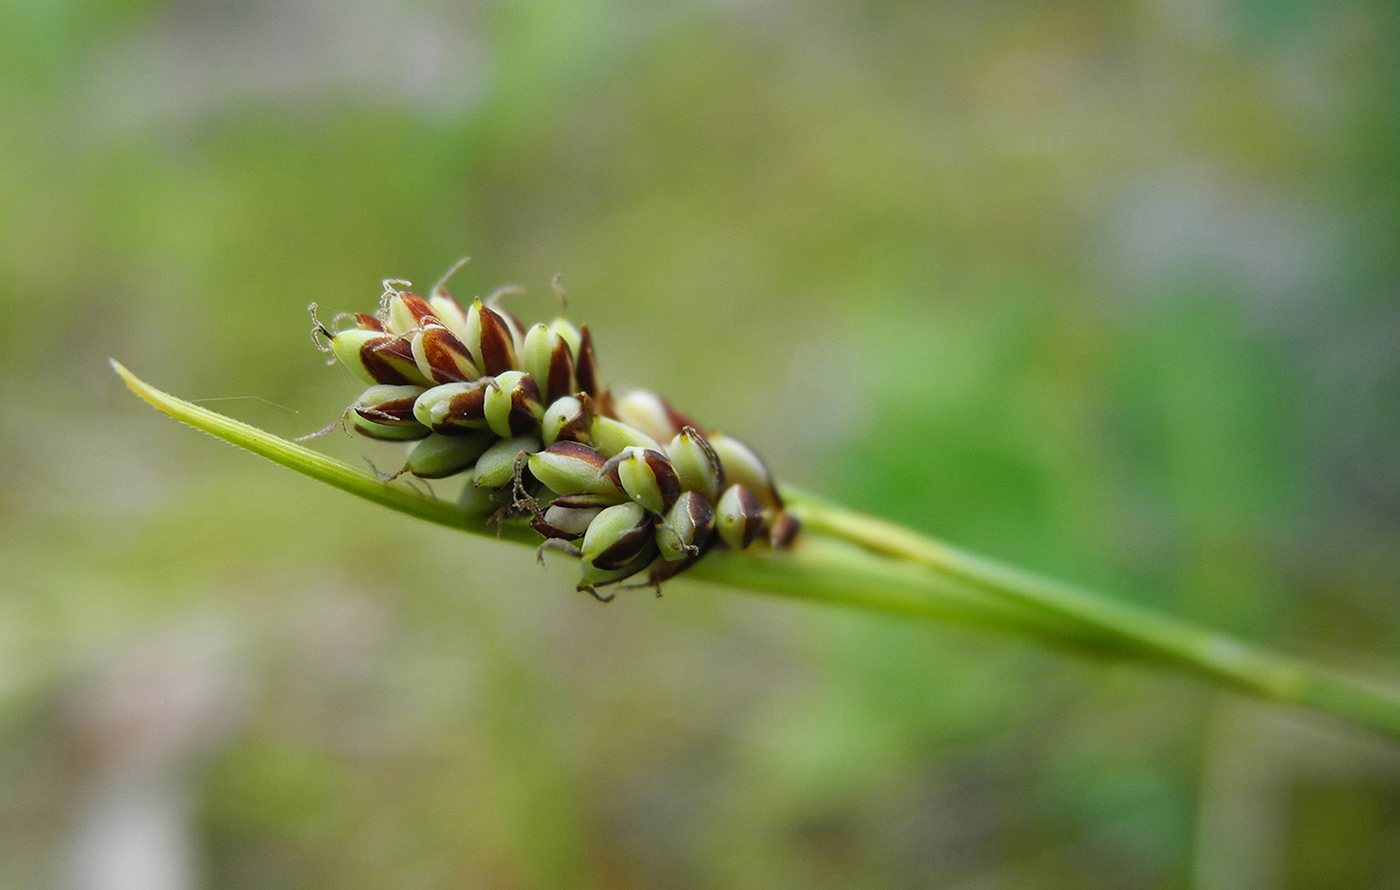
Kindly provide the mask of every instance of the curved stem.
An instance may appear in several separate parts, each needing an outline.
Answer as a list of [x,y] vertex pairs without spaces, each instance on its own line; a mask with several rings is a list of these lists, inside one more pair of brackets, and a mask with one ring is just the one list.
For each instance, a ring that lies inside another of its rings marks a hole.
[[[1313,707],[1400,739],[1400,697],[1357,680],[1247,645],[1234,638],[1062,584],[962,551],[898,525],[843,508],[808,494],[785,488],[785,496],[804,529],[793,550],[752,553],[716,552],[689,570],[689,577],[805,600],[832,602],[916,618],[945,621],[1028,637],[1040,643],[1091,654],[1151,660],[1179,667],[1253,695],[1279,702]],[[528,527],[508,522],[500,528],[458,508],[456,504],[424,496],[400,484],[386,483],[349,465],[151,387],[114,361],[112,365],[137,395],[174,418],[308,476],[397,511],[461,530],[534,545],[539,539]]]

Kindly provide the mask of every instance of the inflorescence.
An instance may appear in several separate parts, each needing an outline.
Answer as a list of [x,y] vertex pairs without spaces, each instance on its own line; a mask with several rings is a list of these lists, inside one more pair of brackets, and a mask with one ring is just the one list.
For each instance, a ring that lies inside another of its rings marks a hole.
[[799,528],[784,506],[768,468],[750,448],[730,436],[703,429],[651,391],[635,389],[615,393],[599,384],[591,333],[561,317],[527,328],[489,296],[465,309],[446,291],[443,279],[426,299],[402,289],[408,281],[386,280],[380,307],[374,314],[353,314],[354,327],[326,328],[312,311],[315,343],[370,385],[341,418],[356,432],[374,439],[415,442],[401,471],[425,479],[467,476],[460,506],[464,511],[499,522],[522,517],[544,538],[540,550],[557,549],[578,558],[584,567],[578,588],[606,601],[596,588],[635,578],[653,587],[687,569],[712,548],[787,547]]

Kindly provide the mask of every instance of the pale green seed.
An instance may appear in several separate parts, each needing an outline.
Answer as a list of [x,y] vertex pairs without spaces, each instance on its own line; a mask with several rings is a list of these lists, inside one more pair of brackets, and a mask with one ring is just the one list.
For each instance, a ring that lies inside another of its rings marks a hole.
[[601,455],[592,449],[574,442],[559,441],[529,457],[529,468],[535,478],[552,490],[562,495],[593,494],[613,496],[620,500],[625,497],[619,486],[601,473],[604,462]]
[[498,441],[484,452],[477,461],[472,483],[478,487],[499,488],[509,484],[514,475],[517,459],[521,453],[534,453],[542,447],[537,435],[528,434]]
[[[605,508],[589,525],[580,546],[583,560],[590,563],[608,555],[613,548],[638,536],[639,530],[650,523],[648,513],[641,505],[631,502],[627,502]],[[635,555],[628,553],[625,562]]]
[[584,421],[582,401],[572,396],[565,396],[556,400],[546,409],[541,422],[543,442],[548,446],[557,441],[565,430],[580,427]]
[[497,441],[497,437],[487,429],[466,435],[454,436],[434,434],[421,441],[409,452],[406,468],[413,474],[422,478],[443,478],[457,473],[471,466]]
[[[494,377],[495,385],[488,385],[485,395],[484,408],[488,426],[499,436],[507,437],[512,435],[511,422],[512,408],[521,395],[517,393],[517,388],[529,388],[523,381],[529,376],[523,371],[508,371]],[[537,419],[542,415],[543,409],[537,396],[524,395],[526,405],[530,407]]]
[[667,445],[666,452],[672,463],[680,480],[683,489],[701,492],[712,502],[717,500],[724,483],[724,475],[718,458],[701,434],[688,427],[680,433]]
[[651,437],[633,427],[611,418],[599,416],[594,419],[590,432],[595,447],[605,457],[611,458],[629,447],[640,447],[662,451],[661,446]]

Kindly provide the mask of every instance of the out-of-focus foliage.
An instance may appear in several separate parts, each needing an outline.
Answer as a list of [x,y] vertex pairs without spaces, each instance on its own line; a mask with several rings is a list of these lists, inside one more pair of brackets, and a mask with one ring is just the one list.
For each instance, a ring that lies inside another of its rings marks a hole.
[[[1333,663],[1397,676],[1400,611],[1400,8],[1389,2],[654,3],[7,0],[0,4],[0,410],[0,887],[586,887],[1347,888],[1400,886],[1400,755],[1321,719],[1276,713],[1178,678],[1031,651],[998,638],[732,595],[684,581],[601,608],[523,550],[460,537],[375,510],[171,424],[126,394],[104,364],[114,354],[155,384],[289,436],[321,428],[357,391],[311,348],[304,308],[368,310],[385,276],[430,282],[463,252],[478,258],[454,283],[467,296],[516,279],[531,287],[511,305],[527,318],[554,312],[548,277],[562,271],[573,316],[594,326],[606,380],[654,387],[711,424],[747,437],[788,480],[1000,557]],[[391,466],[396,452],[335,435],[325,448]]]

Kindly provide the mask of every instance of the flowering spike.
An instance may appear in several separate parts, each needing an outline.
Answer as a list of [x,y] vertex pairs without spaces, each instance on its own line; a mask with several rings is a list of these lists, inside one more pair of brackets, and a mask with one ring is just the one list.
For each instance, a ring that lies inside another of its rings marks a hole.
[[404,470],[426,479],[470,475],[460,504],[464,514],[516,521],[525,517],[551,548],[569,552],[584,562],[579,588],[598,596],[595,588],[641,574],[654,585],[685,570],[721,540],[734,550],[746,549],[761,539],[775,547],[787,547],[797,535],[797,522],[785,512],[769,470],[750,448],[731,438],[704,431],[655,393],[635,388],[615,396],[599,382],[592,334],[562,318],[527,328],[494,302],[500,291],[463,309],[438,282],[426,300],[404,290],[408,283],[390,279],[376,315],[355,315],[357,329],[334,333],[314,319],[313,339],[372,386],[346,413],[355,431],[375,438],[422,441],[410,450]]

